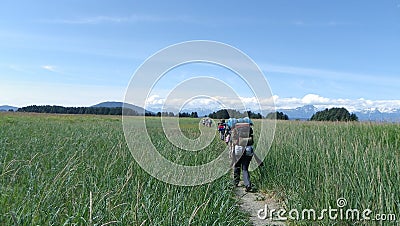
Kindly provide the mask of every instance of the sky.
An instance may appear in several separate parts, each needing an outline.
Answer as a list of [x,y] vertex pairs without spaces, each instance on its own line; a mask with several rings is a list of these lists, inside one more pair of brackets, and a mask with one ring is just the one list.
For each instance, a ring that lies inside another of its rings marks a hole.
[[[90,106],[105,101],[124,101],[125,92],[136,70],[151,56],[165,47],[190,40],[210,40],[225,43],[243,52],[259,66],[269,84],[277,108],[293,108],[312,103],[318,107],[343,106],[353,111],[365,109],[378,109],[382,111],[390,111],[400,106],[400,0],[364,1],[328,1],[310,0],[288,1],[167,1],[40,1],[6,1],[1,1],[0,14],[0,104],[21,107],[34,104],[39,105]],[[242,100],[253,101],[251,92],[244,92],[235,81],[235,73],[215,65],[193,64],[171,70],[154,85],[145,104],[152,106],[163,104],[167,95],[178,83],[197,76],[207,76],[221,80],[232,86]],[[210,97],[216,97],[215,93],[205,88],[204,92]]]

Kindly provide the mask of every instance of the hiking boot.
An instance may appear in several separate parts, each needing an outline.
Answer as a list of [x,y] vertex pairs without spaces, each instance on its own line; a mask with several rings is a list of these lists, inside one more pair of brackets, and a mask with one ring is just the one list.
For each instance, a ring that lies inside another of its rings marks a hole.
[[246,186],[245,190],[246,192],[250,192],[252,188],[250,187],[252,186]]

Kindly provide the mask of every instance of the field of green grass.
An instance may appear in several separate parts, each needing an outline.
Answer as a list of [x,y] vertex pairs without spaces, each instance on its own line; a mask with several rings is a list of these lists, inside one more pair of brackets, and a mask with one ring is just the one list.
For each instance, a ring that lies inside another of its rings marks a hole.
[[[127,146],[122,129],[121,117],[100,116],[17,114],[0,114],[0,225],[90,224],[95,225],[111,224],[116,225],[249,225],[246,213],[240,212],[232,191],[230,174],[208,184],[190,187],[184,187],[167,184],[150,176],[135,162]],[[261,169],[252,172],[252,180],[259,190],[274,192],[287,209],[313,208],[317,210],[336,206],[336,200],[342,197],[347,200],[346,208],[370,209],[375,213],[396,214],[398,225],[400,216],[400,126],[391,124],[300,122],[278,122],[274,141]],[[169,159],[178,159],[181,164],[192,165],[207,162],[219,154],[224,145],[217,137],[204,152],[181,154],[167,141],[157,119],[149,119],[147,126],[151,139],[155,141],[155,145],[165,150],[164,156]],[[179,124],[187,137],[199,137],[198,119],[185,119]],[[320,224],[336,224],[336,220],[323,219]],[[373,224],[382,222],[368,222],[340,221],[339,223],[356,223]],[[290,221],[294,224],[310,224],[303,221]],[[256,122],[255,134],[260,123]]]
[[[342,209],[346,210],[355,208],[361,211],[367,209],[373,210],[369,216],[373,219],[376,214],[395,214],[399,225],[400,209],[400,125],[390,124],[315,122],[278,122],[273,145],[265,161],[265,166],[256,178],[262,188],[266,190],[275,191],[284,202],[287,210],[296,209],[300,211],[304,209],[315,209],[319,217],[318,211],[331,207],[338,209],[336,201],[340,198],[346,198],[347,204]],[[343,221],[349,223],[365,223],[369,225],[381,222],[376,221]],[[381,221],[386,225],[388,221]],[[396,220],[389,223],[395,224]]]
[[229,175],[209,184],[193,187],[183,187],[166,184],[152,177],[142,170],[134,160],[126,144],[120,117],[39,115],[1,114],[0,119],[0,225],[40,225],[87,224],[100,225],[104,224],[131,225],[245,225],[248,220],[238,209],[230,185]]

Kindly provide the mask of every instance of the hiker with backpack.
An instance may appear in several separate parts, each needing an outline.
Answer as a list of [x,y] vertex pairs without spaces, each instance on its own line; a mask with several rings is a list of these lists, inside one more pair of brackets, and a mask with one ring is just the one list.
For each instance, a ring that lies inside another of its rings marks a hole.
[[225,128],[226,130],[225,120],[220,120],[222,121],[218,123],[218,131],[220,135],[220,139],[223,140],[225,140]]
[[230,139],[229,143],[231,152],[230,156],[231,158],[231,165],[234,169],[234,185],[237,186],[239,185],[241,171],[243,171],[243,180],[245,187],[245,192],[250,192],[252,189],[252,185],[250,179],[250,175],[248,169],[251,161],[253,157],[253,155],[257,162],[261,166],[263,165],[262,161],[255,155],[253,146],[254,140],[252,125],[251,119],[247,118],[242,119],[244,120],[239,119],[239,123],[233,119],[228,119],[228,128],[231,128]]

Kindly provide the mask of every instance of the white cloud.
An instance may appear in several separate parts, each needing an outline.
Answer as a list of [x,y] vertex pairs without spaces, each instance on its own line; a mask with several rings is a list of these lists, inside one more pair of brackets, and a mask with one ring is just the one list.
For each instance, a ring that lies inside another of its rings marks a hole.
[[152,95],[146,99],[145,105],[148,106],[162,106],[164,103],[165,102],[165,98],[161,98],[159,95]]
[[340,98],[334,99],[320,96],[316,94],[308,94],[300,98],[295,97],[283,98],[276,95],[268,99],[262,99],[258,101],[256,97],[245,97],[235,98],[220,96],[216,96],[214,97],[193,99],[189,101],[181,98],[166,100],[158,95],[154,95],[148,98],[146,104],[147,107],[157,107],[161,108],[164,103],[168,103],[167,109],[180,109],[184,104],[184,108],[205,108],[210,109],[231,108],[242,110],[249,109],[255,111],[259,110],[260,106],[264,109],[271,109],[273,99],[276,109],[292,109],[306,105],[313,105],[319,109],[338,107],[344,107],[352,112],[367,110],[378,110],[382,112],[390,112],[396,109],[400,109],[400,100],[368,100],[363,98],[355,99],[344,99]]
[[279,97],[275,99],[275,104],[277,108],[282,109],[291,109],[305,105],[313,105],[320,109],[336,107],[344,107],[352,112],[356,111],[371,110],[378,110],[382,112],[390,112],[396,109],[400,109],[400,100],[368,100],[363,98],[355,99],[344,99],[340,98],[334,99],[324,97],[314,94],[308,94],[301,98],[281,98]]
[[191,109],[196,108],[217,110],[223,108],[236,109],[242,111],[250,109],[250,110],[257,111],[263,110],[270,109],[273,111],[273,97],[266,99],[261,99],[258,101],[256,97],[236,97],[236,98],[229,96],[199,96],[192,98],[186,99],[182,97],[176,98],[170,98],[166,99],[161,97],[158,95],[153,95],[148,97],[146,101],[146,108],[153,109],[158,108],[156,109],[164,108],[165,111],[175,111],[181,109]]
[[55,72],[56,71],[56,67],[52,65],[45,65],[41,66],[41,68],[49,71]]
[[329,102],[330,101],[329,98],[322,97],[318,95],[314,94],[306,94],[301,100],[302,103],[307,104],[325,104]]

